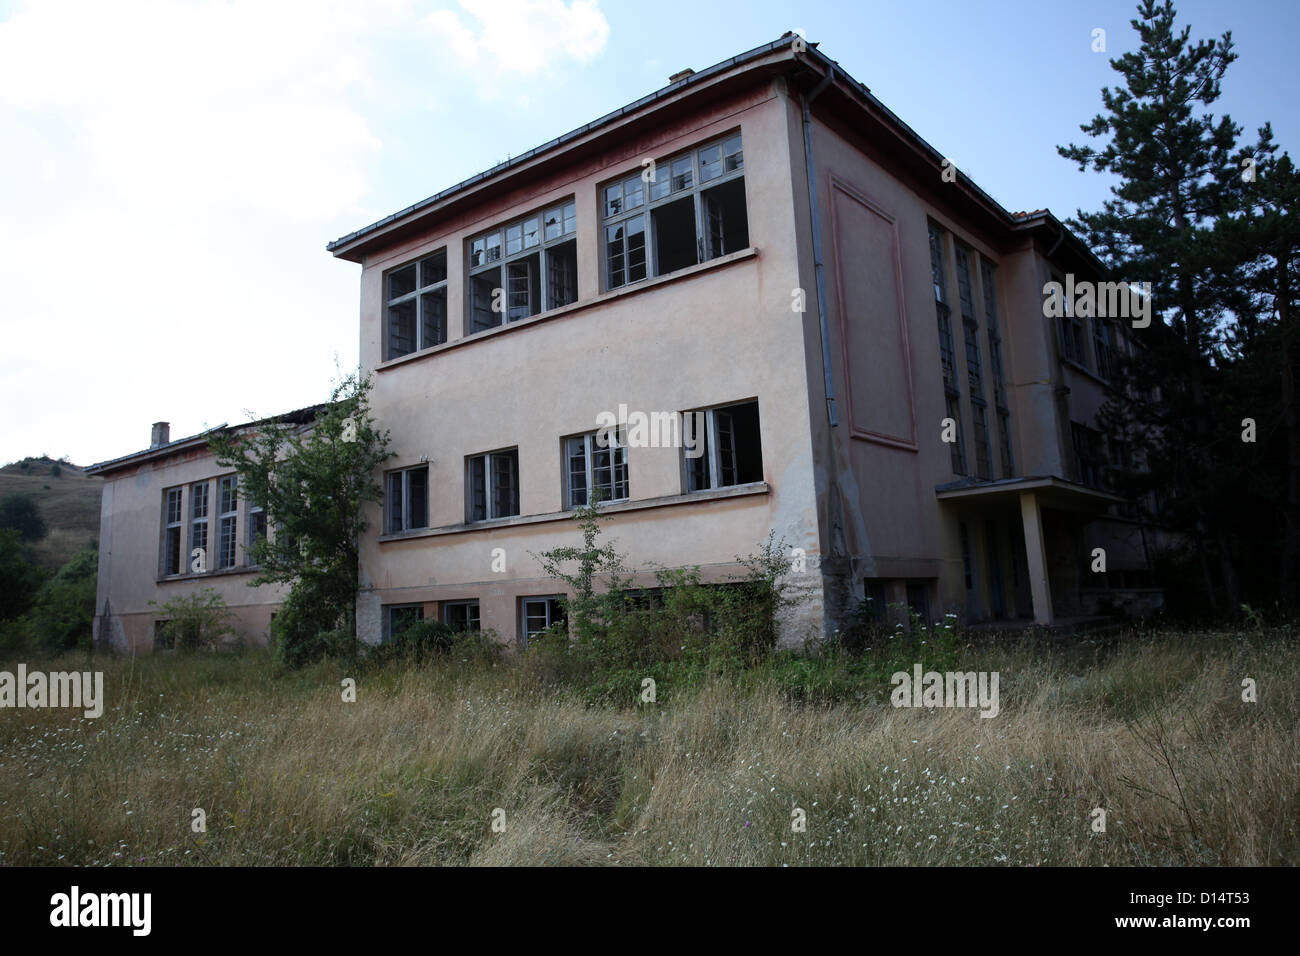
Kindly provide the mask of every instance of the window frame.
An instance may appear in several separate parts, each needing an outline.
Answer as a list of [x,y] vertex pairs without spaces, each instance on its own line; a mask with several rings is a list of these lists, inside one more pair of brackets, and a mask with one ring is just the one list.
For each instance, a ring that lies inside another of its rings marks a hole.
[[[450,313],[448,298],[449,280],[447,247],[443,246],[385,271],[382,278],[384,298],[383,324],[383,361],[391,361],[421,352],[445,343],[449,336],[448,328]],[[414,301],[415,307],[415,325],[412,335],[412,349],[400,354],[393,354],[392,329],[392,309]],[[425,346],[425,296],[442,292],[443,312],[441,319],[441,336],[433,343]],[[391,294],[390,283],[395,274],[407,268],[415,268],[415,288],[410,292],[395,296]],[[442,258],[442,280],[423,285],[423,272],[425,263],[440,257]]]
[[[525,649],[534,637],[561,623],[568,624],[567,611],[564,605],[568,599],[566,594],[547,594],[545,595],[523,595],[518,598],[518,640],[521,647]],[[528,604],[544,602],[546,610],[545,614],[546,626],[531,632],[528,625]]]
[[[210,558],[210,523],[211,497],[210,480],[204,480],[190,484],[189,530],[189,555],[193,556],[193,551],[197,548],[203,549],[203,574],[212,569]],[[202,528],[201,544],[197,533]],[[200,502],[202,506],[202,514],[198,514]],[[197,493],[202,488],[202,495]]]
[[[713,260],[727,253],[713,251],[707,215],[704,205],[704,194],[719,186],[745,177],[743,131],[737,128],[654,162],[655,178],[649,182],[643,179],[643,169],[622,173],[597,185],[600,233],[599,239],[601,283],[601,291],[609,291],[668,274],[660,271],[654,211],[690,197],[693,209],[696,265]],[[634,279],[628,277],[628,224],[640,218],[644,240],[644,275]],[[623,228],[620,255],[623,261],[623,281],[614,284],[609,253],[609,229]],[[700,176],[704,166],[700,155],[715,147],[719,148],[720,173],[706,181]],[[691,185],[673,188],[674,167],[687,158],[690,162]],[[641,200],[631,208],[624,205],[627,185],[638,183]],[[663,170],[667,171],[668,191],[657,197],[651,195]],[[610,189],[619,188],[618,211],[609,213]],[[738,164],[727,170],[728,156],[740,156]],[[749,195],[745,191],[746,233],[749,221]],[[734,141],[739,143],[738,149],[728,155],[726,149]]]
[[[386,534],[399,534],[411,531],[426,530],[429,526],[429,482],[428,475],[429,467],[426,462],[385,471],[384,486],[384,525]],[[424,523],[417,525],[413,523],[412,513],[411,474],[424,471]],[[400,528],[393,525],[392,503],[392,479],[399,476],[401,481],[401,503]]]
[[[218,477],[218,496],[217,512],[218,540],[216,570],[228,570],[238,566],[238,474],[230,474]],[[227,521],[229,525],[229,561],[226,561],[226,533]],[[230,510],[222,508],[226,503],[227,487]]]
[[[597,445],[598,430],[562,437],[561,442],[562,466],[562,498],[566,512],[589,506],[593,488],[596,484],[595,452],[607,450]],[[626,437],[623,428],[610,429],[610,463],[608,468],[611,490],[616,493],[602,499],[602,504],[630,500],[630,481]],[[584,485],[583,502],[574,502],[572,484],[574,475],[570,442],[583,441]],[[617,494],[621,484],[623,494]],[[620,469],[622,475],[621,482],[618,476]]]
[[[725,484],[720,481],[724,468],[720,456],[722,452],[716,413],[744,406],[754,406],[759,438],[758,456],[761,474],[763,461],[762,444],[762,413],[757,397],[681,412],[680,419],[683,439],[680,458],[682,470],[682,494],[692,494],[740,486],[762,481],[761,477],[752,481],[744,482],[737,480]],[[699,487],[691,487],[695,482],[691,461],[686,457],[685,424],[687,416],[702,412],[705,416],[704,454],[700,457],[707,459],[709,484]],[[740,467],[738,447],[733,429],[732,440],[732,469],[738,479]]]
[[383,614],[380,643],[385,644],[390,642],[403,631],[393,632],[393,612],[397,611],[412,610],[416,611],[416,616],[412,624],[408,624],[407,627],[424,620],[424,605],[421,601],[411,603],[393,604],[383,605]]
[[[472,524],[519,516],[521,512],[520,467],[518,445],[465,456],[465,524]],[[498,496],[495,481],[497,470],[492,466],[497,457],[513,457],[513,512],[508,514],[497,514],[495,504]],[[484,517],[474,517],[474,497],[473,462],[484,460]]]
[[163,489],[162,504],[162,532],[160,544],[160,569],[163,577],[177,576],[183,573],[185,566],[182,561],[181,546],[183,538],[182,529],[184,522],[184,484]]
[[[444,601],[441,606],[441,621],[446,627],[458,628],[449,618],[451,609],[463,607],[467,609],[466,618],[466,627],[457,629],[466,632],[481,632],[481,611],[479,598]],[[471,615],[468,609],[472,609]]]
[[[522,216],[513,218],[465,238],[465,286],[464,335],[473,335],[576,303],[579,297],[576,263],[578,233],[576,197],[571,195]],[[510,318],[509,266],[534,257],[538,257],[537,308],[514,319]],[[503,290],[504,308],[498,313],[499,321],[481,328],[476,327],[474,278],[493,270],[500,270],[500,283],[493,288]],[[574,243],[575,268],[573,278],[573,298],[567,302],[553,303],[549,258],[548,254],[569,243]],[[497,240],[498,256],[475,265],[475,242],[484,241],[484,252],[491,248],[486,242],[494,236]],[[558,212],[559,235],[548,238],[547,215]],[[515,226],[519,228],[520,248],[515,252],[509,252],[509,233]],[[528,246],[526,229],[530,219],[537,222],[536,242]]]

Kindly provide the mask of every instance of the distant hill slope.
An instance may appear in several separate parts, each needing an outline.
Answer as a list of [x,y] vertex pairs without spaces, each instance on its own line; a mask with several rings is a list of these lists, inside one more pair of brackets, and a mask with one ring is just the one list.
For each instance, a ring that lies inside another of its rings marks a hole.
[[42,457],[28,459],[0,467],[0,497],[17,492],[29,494],[36,500],[49,529],[47,536],[33,546],[34,555],[41,564],[50,568],[57,568],[98,536],[103,482],[100,478],[86,475],[79,466]]

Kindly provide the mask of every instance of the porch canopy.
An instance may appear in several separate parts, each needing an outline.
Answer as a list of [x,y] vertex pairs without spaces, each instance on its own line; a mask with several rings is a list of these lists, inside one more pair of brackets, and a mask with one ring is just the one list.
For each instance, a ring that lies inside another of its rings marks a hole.
[[936,486],[936,497],[942,501],[1011,505],[1018,498],[1022,522],[1035,623],[1050,626],[1054,621],[1042,517],[1043,508],[1085,513],[1102,516],[1111,505],[1125,502],[1123,497],[1054,476],[1029,476],[992,480],[966,478]]

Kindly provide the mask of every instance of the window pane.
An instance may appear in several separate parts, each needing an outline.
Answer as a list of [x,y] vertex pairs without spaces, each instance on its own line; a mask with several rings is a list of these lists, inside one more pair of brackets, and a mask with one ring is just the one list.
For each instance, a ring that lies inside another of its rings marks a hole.
[[563,210],[564,234],[571,234],[576,232],[576,205],[573,201],[564,205]]
[[573,508],[585,506],[587,502],[585,437],[575,437],[566,439],[565,446],[566,465],[568,478],[568,489],[567,508]]
[[607,218],[619,215],[623,211],[622,198],[622,184],[615,184],[605,188],[604,210],[604,214]]
[[694,200],[688,196],[656,208],[652,212],[654,224],[656,275],[664,275],[685,267],[694,265],[698,263],[694,204]]
[[414,469],[408,472],[407,486],[408,502],[407,506],[408,516],[408,528],[414,529],[427,527],[427,481],[428,471],[426,467]]
[[688,155],[675,160],[672,164],[672,190],[677,191],[691,188],[694,183],[693,178],[693,166],[692,157]]
[[624,205],[625,210],[633,210],[644,203],[644,194],[643,183],[639,175],[625,181],[623,185]]
[[606,227],[606,249],[607,283],[610,288],[619,287],[627,282],[625,269],[624,246],[624,225]]
[[730,172],[743,167],[743,160],[742,139],[739,135],[724,142],[723,146],[724,164],[724,172]]
[[509,263],[507,267],[507,284],[506,288],[507,308],[507,321],[514,321],[531,316],[537,311],[533,308],[534,270],[535,256],[523,260]]
[[469,520],[474,521],[485,520],[487,516],[486,501],[486,456],[478,456],[469,460]]
[[518,491],[516,479],[517,469],[517,452],[494,453],[490,457],[491,466],[492,498],[492,509],[491,518],[518,515]]
[[540,241],[539,233],[540,221],[538,217],[534,217],[525,221],[523,225],[523,240],[524,248],[529,248],[538,245]]
[[700,151],[700,176],[702,183],[723,175],[722,162],[722,147],[720,143]]
[[627,241],[627,267],[628,281],[637,281],[645,278],[647,274],[646,260],[645,217],[641,215],[628,220],[626,224],[628,234]]
[[421,295],[420,300],[422,335],[421,348],[428,348],[445,342],[447,338],[446,330],[447,290],[445,286],[436,291]]
[[749,243],[744,178],[738,177],[702,193],[708,240],[707,252],[710,259],[746,248]]
[[649,199],[653,201],[667,196],[671,188],[671,176],[668,170],[662,168],[657,164],[654,171],[654,175],[649,187]]
[[516,224],[508,227],[505,231],[506,241],[506,255],[512,255],[522,250],[522,224]]
[[387,528],[390,533],[403,530],[402,495],[402,472],[394,472],[389,474],[386,496],[387,512]]
[[501,259],[501,236],[500,232],[494,232],[484,237],[484,262],[492,262]]
[[446,251],[440,251],[423,260],[420,265],[421,277],[421,287],[426,287],[446,280],[447,274]]
[[191,498],[192,502],[192,516],[195,518],[203,518],[207,517],[208,509],[208,493],[209,487],[207,482],[202,482],[192,486]]
[[563,224],[563,217],[562,210],[558,207],[554,209],[548,210],[544,213],[544,236],[547,241],[557,238],[562,234]]
[[392,359],[411,353],[415,350],[416,323],[417,311],[416,301],[412,299],[389,307],[388,351],[385,358]]
[[414,264],[400,269],[395,270],[389,274],[389,289],[388,298],[391,299],[414,292],[416,288],[416,269]]
[[500,268],[487,270],[471,277],[471,333],[491,328],[501,324],[500,314],[493,309],[494,291],[500,287]]
[[570,304],[577,300],[576,265],[576,241],[568,241],[547,250],[547,268],[548,292],[546,308],[550,309]]

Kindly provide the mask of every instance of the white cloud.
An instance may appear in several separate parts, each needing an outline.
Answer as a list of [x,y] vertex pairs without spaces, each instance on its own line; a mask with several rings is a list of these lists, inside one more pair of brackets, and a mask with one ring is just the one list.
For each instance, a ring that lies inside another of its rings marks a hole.
[[0,324],[7,343],[0,355],[0,407],[6,409],[0,461],[42,452],[72,455],[77,462],[109,458],[143,447],[149,420],[170,419],[176,436],[240,415],[245,406],[267,414],[321,399],[337,350],[346,364],[356,356],[356,271],[323,252],[323,241],[360,216],[381,145],[359,103],[372,91],[370,37],[403,16],[402,5],[249,2],[170,4],[94,1],[33,3],[0,23],[0,245]]
[[466,67],[482,64],[488,58],[493,69],[525,75],[532,75],[568,60],[587,63],[604,51],[610,29],[597,0],[572,0],[567,4],[561,0],[459,0],[460,6],[475,22],[473,30],[452,10],[436,11],[425,18],[424,24],[438,39],[440,49],[451,54],[460,65]]

